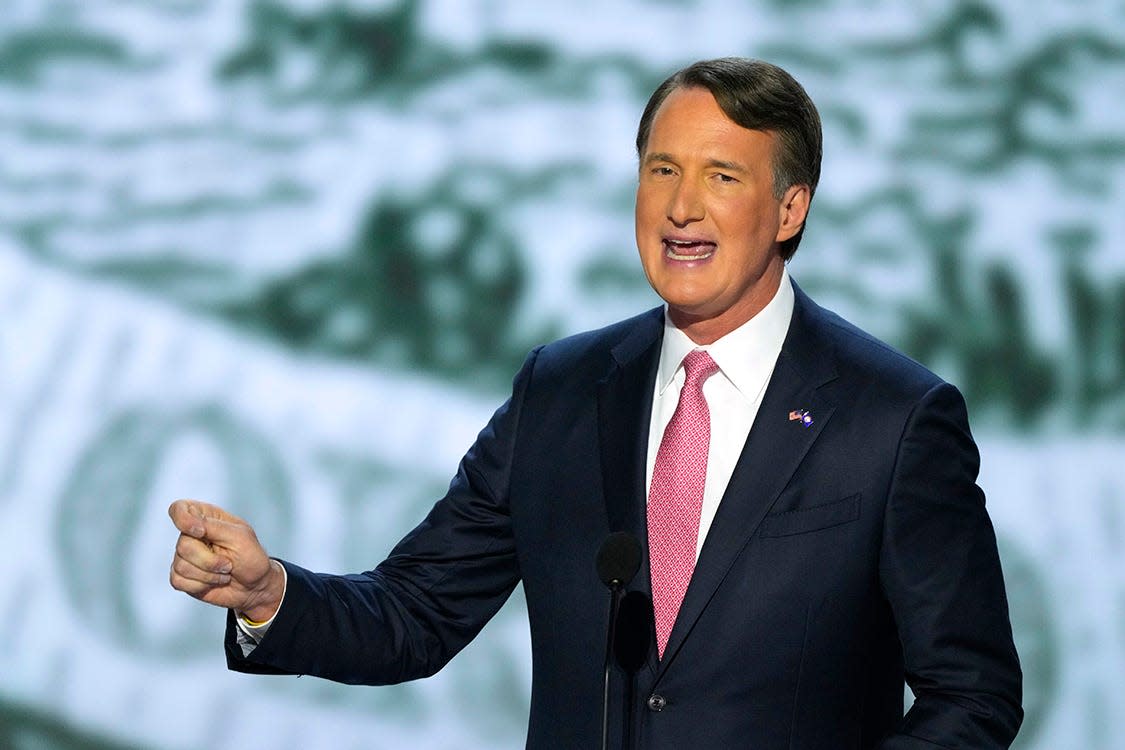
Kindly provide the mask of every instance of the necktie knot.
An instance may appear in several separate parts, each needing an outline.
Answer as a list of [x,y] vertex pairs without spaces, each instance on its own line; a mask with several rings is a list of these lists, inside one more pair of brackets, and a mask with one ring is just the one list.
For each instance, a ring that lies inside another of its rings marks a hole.
[[706,351],[696,349],[686,355],[682,361],[685,372],[685,380],[684,387],[700,388],[705,380],[719,370],[718,366]]

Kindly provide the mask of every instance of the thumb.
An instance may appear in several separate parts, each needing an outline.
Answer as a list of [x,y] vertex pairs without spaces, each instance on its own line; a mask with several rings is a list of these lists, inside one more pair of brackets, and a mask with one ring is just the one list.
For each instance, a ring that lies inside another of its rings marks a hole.
[[226,514],[222,517],[205,515],[197,522],[202,527],[203,531],[201,538],[217,548],[240,549],[249,543],[257,543],[252,529],[247,523],[232,515]]
[[168,513],[174,524],[180,532],[195,538],[217,541],[230,538],[232,527],[245,527],[246,523],[238,517],[227,512],[218,506],[189,499],[182,499],[174,502],[169,506]]
[[182,499],[174,502],[169,506],[168,511],[169,516],[177,530],[184,534],[197,538],[203,538],[206,532],[203,513],[197,502],[190,500]]

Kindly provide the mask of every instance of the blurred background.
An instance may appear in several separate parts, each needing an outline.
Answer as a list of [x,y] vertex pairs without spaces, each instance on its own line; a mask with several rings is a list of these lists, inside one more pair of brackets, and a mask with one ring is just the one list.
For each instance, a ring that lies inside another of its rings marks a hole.
[[766,58],[791,70],[821,107],[826,137],[824,176],[792,275],[819,300],[963,387],[983,455],[982,482],[998,532],[1026,680],[1026,721],[1016,747],[1037,750],[1125,748],[1125,405],[1125,6],[1118,1],[666,0],[545,4],[505,0],[0,0],[0,570],[0,747],[23,749],[365,748],[522,748],[529,691],[529,647],[519,591],[477,640],[435,679],[393,688],[343,687],[312,678],[264,678],[226,673],[220,643],[224,614],[171,591],[166,580],[175,535],[164,513],[170,500],[188,495],[225,505],[254,523],[271,553],[326,572],[370,569],[441,493],[464,450],[508,391],[510,379],[530,346],[653,306],[633,248],[634,126],[649,92],[670,72],[695,59],[734,54]]

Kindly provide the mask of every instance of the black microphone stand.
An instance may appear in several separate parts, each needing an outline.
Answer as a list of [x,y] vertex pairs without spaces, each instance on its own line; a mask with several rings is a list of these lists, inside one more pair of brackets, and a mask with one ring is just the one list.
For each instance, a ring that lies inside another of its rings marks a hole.
[[639,569],[642,553],[640,542],[632,535],[626,532],[614,532],[607,537],[597,553],[596,566],[599,578],[609,589],[611,594],[604,667],[601,745],[602,750],[609,750],[609,713],[611,668],[617,649],[617,623],[625,586],[631,581]]
[[639,591],[630,591],[624,595],[619,604],[615,623],[616,639],[614,646],[615,659],[625,674],[625,683],[623,721],[623,750],[631,750],[632,746],[633,719],[635,703],[636,673],[646,661],[652,634],[651,624],[653,620],[652,604],[648,596]]
[[[606,584],[610,587],[611,597],[604,667],[603,702],[601,750],[608,750],[610,687],[611,670],[615,648],[617,622],[623,590],[622,581],[615,579]],[[628,727],[624,730],[628,733]]]

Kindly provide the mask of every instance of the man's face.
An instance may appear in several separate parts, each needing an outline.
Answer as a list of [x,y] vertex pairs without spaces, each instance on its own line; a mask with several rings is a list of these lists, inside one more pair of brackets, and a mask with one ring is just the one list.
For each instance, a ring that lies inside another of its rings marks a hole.
[[724,114],[708,89],[693,87],[674,90],[657,110],[641,161],[636,203],[636,237],[642,265],[652,287],[668,303],[671,320],[698,343],[709,343],[750,319],[771,300],[779,285],[783,264],[777,244],[797,233],[807,212],[808,192],[802,185],[789,188],[780,200],[773,196],[773,134],[740,127]]

